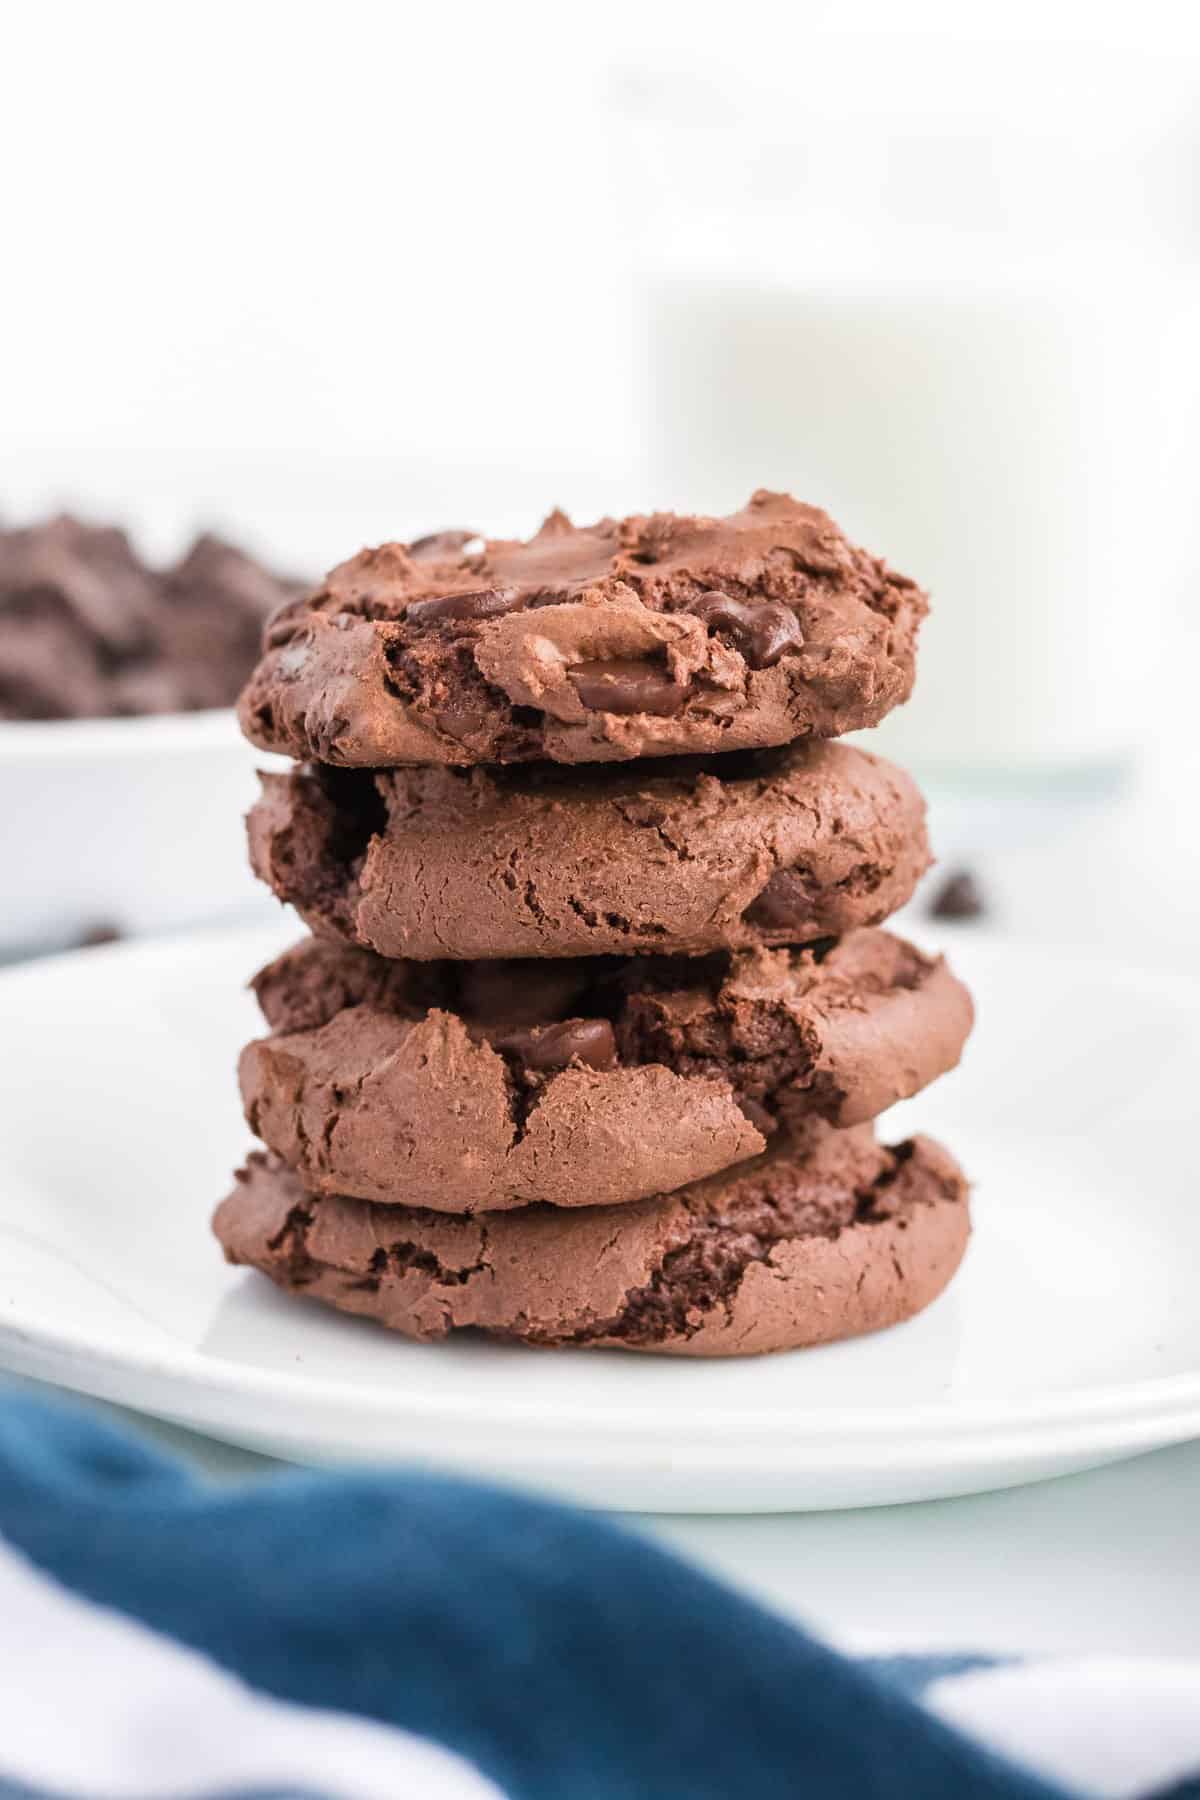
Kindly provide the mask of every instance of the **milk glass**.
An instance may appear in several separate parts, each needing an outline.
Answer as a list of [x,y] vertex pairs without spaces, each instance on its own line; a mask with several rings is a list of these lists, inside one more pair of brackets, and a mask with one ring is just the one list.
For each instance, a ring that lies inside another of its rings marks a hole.
[[923,632],[919,697],[884,728],[891,746],[923,761],[1021,773],[1039,767],[1071,773],[1118,766],[1140,736],[1191,530],[1180,491],[1177,426],[1183,376],[1174,391],[1165,353],[1176,303],[1168,282],[1113,269],[1090,274],[1061,271],[933,281],[826,272],[744,281],[700,271],[658,277],[649,295],[654,381],[653,451],[663,480],[691,504],[718,511],[737,503],[749,483],[780,487],[826,506],[855,540],[881,552],[930,590],[935,608]]
[[723,132],[661,126],[654,149],[668,177],[657,224],[642,246],[641,287],[649,359],[647,441],[660,503],[726,512],[761,484],[825,505],[849,534],[928,587],[935,608],[922,637],[918,694],[873,740],[923,768],[1006,779],[1101,778],[1121,769],[1152,723],[1155,680],[1194,567],[1192,422],[1195,413],[1197,320],[1191,249],[1166,197],[1194,147],[1187,138],[1096,144],[1021,135],[1002,115],[983,126],[886,118],[876,131],[827,112],[807,139],[802,119],[784,135],[744,116]]

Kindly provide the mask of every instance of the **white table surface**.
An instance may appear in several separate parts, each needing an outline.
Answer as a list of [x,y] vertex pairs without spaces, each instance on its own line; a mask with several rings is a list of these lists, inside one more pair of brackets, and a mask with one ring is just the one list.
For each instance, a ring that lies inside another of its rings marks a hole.
[[[891,1508],[759,1517],[655,1516],[632,1521],[727,1579],[825,1634],[845,1638],[1036,1653],[1109,1651],[1200,1656],[1200,1442],[1077,1476],[995,1494]],[[1195,968],[1200,954],[1200,833],[1195,832],[1200,759],[1176,751],[1148,767],[1119,803],[1093,807],[1048,791],[1040,807],[1027,796],[969,798],[932,790],[931,825],[944,863],[968,858],[995,902],[993,922],[1020,940],[1111,946],[1122,961]],[[274,1467],[266,1460],[126,1413],[136,1427],[180,1450],[200,1469],[222,1478],[258,1476]]]

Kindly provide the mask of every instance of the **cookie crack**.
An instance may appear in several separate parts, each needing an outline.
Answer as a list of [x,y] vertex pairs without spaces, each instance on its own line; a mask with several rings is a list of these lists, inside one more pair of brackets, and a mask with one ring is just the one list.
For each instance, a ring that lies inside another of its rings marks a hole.
[[528,877],[525,882],[522,894],[522,902],[525,908],[540,926],[545,926],[548,922],[548,916],[540,901],[536,883],[533,877]]
[[835,1242],[845,1229],[887,1214],[881,1198],[915,1151],[911,1141],[890,1151],[888,1164],[873,1181],[856,1191],[847,1214],[824,1221],[798,1219],[785,1208],[768,1203],[764,1218],[731,1232],[731,1221],[718,1218],[694,1220],[690,1238],[666,1252],[646,1283],[627,1292],[620,1310],[606,1319],[592,1320],[555,1342],[578,1344],[615,1339],[632,1346],[648,1346],[673,1338],[691,1339],[720,1310],[729,1318],[748,1268],[769,1262],[776,1247],[785,1241],[819,1237]]
[[408,1239],[398,1240],[388,1245],[382,1252],[384,1261],[380,1266],[380,1275],[385,1271],[399,1279],[411,1272],[427,1275],[436,1287],[463,1287],[475,1276],[485,1272],[491,1273],[491,1265],[486,1256],[487,1236],[485,1229],[479,1259],[470,1264],[459,1267],[448,1265],[433,1251]]
[[589,906],[576,895],[567,895],[567,904],[589,929],[595,931],[603,924],[624,936],[645,939],[660,939],[669,935],[669,927],[659,922],[647,921],[636,922],[627,916],[615,911],[600,912]]
[[308,1252],[308,1236],[314,1221],[314,1215],[311,1205],[299,1204],[290,1208],[279,1231],[267,1240],[268,1256],[281,1264],[284,1278],[290,1286],[301,1287],[312,1281],[321,1271]]
[[510,1143],[504,1153],[505,1162],[511,1159],[527,1137],[532,1118],[552,1081],[552,1077],[538,1086],[527,1085],[522,1078],[522,1069],[518,1058],[513,1054],[497,1051],[504,1065],[506,1096],[512,1132]]

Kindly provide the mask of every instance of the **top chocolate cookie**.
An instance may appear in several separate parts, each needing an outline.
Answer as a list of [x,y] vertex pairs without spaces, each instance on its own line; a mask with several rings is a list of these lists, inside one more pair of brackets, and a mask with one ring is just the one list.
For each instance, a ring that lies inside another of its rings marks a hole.
[[759,491],[742,511],[723,519],[656,514],[578,528],[556,511],[531,541],[482,541],[460,531],[365,551],[332,572],[319,592],[283,607],[266,629],[264,653],[240,701],[243,730],[261,748],[343,766],[466,765],[544,760],[579,763],[773,746],[810,736],[831,737],[877,723],[912,691],[917,630],[928,604],[920,588],[847,540],[826,513],[782,495]]

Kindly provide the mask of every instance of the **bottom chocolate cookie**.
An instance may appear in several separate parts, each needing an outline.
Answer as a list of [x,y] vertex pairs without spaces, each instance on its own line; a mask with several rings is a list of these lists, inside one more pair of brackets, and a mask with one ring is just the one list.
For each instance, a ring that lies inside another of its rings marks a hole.
[[949,1282],[963,1255],[969,1232],[966,1178],[946,1150],[924,1137],[885,1149],[869,1125],[841,1131],[815,1123],[751,1161],[668,1195],[619,1206],[564,1210],[544,1205],[469,1217],[307,1193],[294,1174],[273,1156],[254,1153],[214,1217],[214,1229],[229,1262],[256,1267],[286,1289],[371,1318],[410,1337],[432,1341],[464,1327],[545,1346],[572,1345],[707,1356],[750,1354],[819,1344],[896,1324],[926,1307]]

